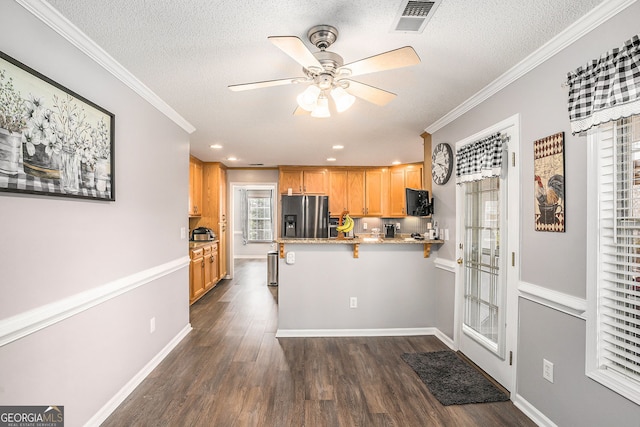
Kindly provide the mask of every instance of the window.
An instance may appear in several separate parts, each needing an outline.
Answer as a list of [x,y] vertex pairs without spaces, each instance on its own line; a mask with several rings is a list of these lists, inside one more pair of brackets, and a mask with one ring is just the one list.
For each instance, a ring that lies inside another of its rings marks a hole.
[[592,230],[588,237],[588,280],[587,295],[588,305],[587,328],[587,375],[640,405],[640,179],[640,116],[603,124],[589,134],[590,158],[589,182],[588,229]]
[[247,237],[248,242],[272,242],[273,238],[272,203],[272,194],[271,190],[247,190]]

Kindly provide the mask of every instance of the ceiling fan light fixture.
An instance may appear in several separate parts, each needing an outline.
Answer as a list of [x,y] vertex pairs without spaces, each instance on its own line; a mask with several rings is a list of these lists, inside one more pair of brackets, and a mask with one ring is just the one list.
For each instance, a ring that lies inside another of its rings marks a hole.
[[297,100],[298,105],[303,109],[307,111],[314,111],[318,103],[318,98],[321,92],[320,88],[315,85],[309,85],[302,93],[298,95]]
[[311,116],[317,118],[326,118],[330,117],[329,105],[328,100],[324,94],[321,94],[318,98],[316,107],[312,110]]
[[331,95],[334,101],[336,106],[336,110],[340,113],[347,110],[353,105],[355,101],[355,97],[339,86],[337,86],[331,90]]

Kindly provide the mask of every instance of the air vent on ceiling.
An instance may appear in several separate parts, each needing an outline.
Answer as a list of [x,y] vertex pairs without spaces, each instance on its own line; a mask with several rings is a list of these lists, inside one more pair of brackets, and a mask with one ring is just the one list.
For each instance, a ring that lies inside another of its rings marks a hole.
[[441,1],[441,0],[426,1],[414,0],[403,0],[400,7],[392,28],[392,32],[422,33],[427,23],[431,18],[435,12]]

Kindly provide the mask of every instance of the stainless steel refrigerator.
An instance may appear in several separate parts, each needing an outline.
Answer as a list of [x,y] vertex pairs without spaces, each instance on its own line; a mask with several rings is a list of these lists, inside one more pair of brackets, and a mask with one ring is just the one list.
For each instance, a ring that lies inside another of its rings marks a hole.
[[329,217],[328,204],[328,196],[312,195],[283,195],[281,202],[282,221],[281,226],[281,236],[284,238],[328,238]]

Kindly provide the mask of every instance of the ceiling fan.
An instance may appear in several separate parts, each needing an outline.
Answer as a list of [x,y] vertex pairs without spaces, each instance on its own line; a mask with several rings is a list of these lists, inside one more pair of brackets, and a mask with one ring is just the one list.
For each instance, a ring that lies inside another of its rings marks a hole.
[[413,48],[408,46],[386,52],[353,62],[345,65],[341,56],[326,49],[337,40],[339,30],[329,25],[318,25],[311,28],[307,34],[309,41],[320,50],[312,53],[305,45],[301,39],[295,36],[270,36],[268,39],[302,66],[305,77],[298,77],[232,85],[228,86],[231,91],[241,91],[290,84],[308,84],[307,88],[297,97],[298,106],[293,114],[311,114],[311,116],[322,118],[330,116],[329,105],[329,95],[333,100],[337,112],[343,112],[355,102],[355,96],[377,105],[382,106],[394,99],[397,94],[350,79],[350,77],[414,65],[420,63],[420,59]]

